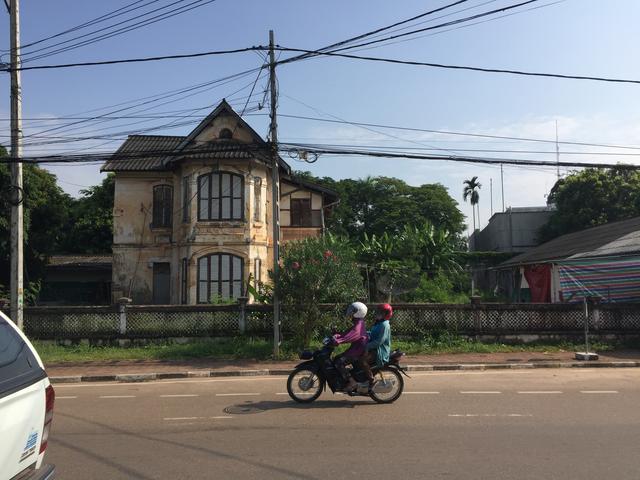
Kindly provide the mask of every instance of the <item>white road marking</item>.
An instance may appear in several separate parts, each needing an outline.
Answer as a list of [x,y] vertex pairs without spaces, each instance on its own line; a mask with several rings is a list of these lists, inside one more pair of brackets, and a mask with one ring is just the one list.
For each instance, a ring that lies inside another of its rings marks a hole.
[[[78,384],[55,384],[56,390],[66,388],[109,387],[114,387],[136,385],[136,387],[165,385],[172,384],[197,383],[240,382],[275,381],[282,382],[286,381],[286,376],[282,375],[280,376],[269,376],[265,377],[253,376],[230,378],[214,378],[192,379],[164,380],[160,380],[145,382],[126,382],[94,383],[90,382]],[[441,371],[409,372],[411,377],[432,376],[465,375],[526,375],[539,374],[543,373],[544,369],[501,369],[499,370],[469,371]],[[602,373],[602,369],[594,368],[581,368],[571,370],[572,375],[582,375],[592,373]],[[628,375],[640,375],[640,369],[636,368],[627,368],[625,373]],[[569,369],[557,369],[565,372]]]
[[532,417],[532,415],[530,414],[448,414],[448,417]]
[[618,394],[619,392],[620,391],[612,390],[603,390],[599,391],[580,391],[580,393],[585,394]]
[[165,395],[160,395],[161,398],[173,398],[192,397],[197,397],[200,395],[194,394],[163,394]]
[[519,391],[516,393],[521,394],[561,394],[564,392],[560,391]]
[[219,397],[234,396],[258,396],[261,394],[259,393],[220,393],[215,395]]
[[[484,370],[462,371],[458,370],[446,371],[409,371],[410,377],[431,376],[472,375],[494,375],[492,374],[501,375],[509,374],[520,375],[529,375],[535,373],[540,373],[540,371],[535,369],[498,369],[494,370]],[[585,371],[587,369],[582,369],[581,372]]]
[[56,396],[55,398],[56,400],[67,399],[74,399],[79,398],[76,396]]
[[460,394],[500,394],[503,392],[499,391],[460,391]]
[[130,398],[134,398],[137,396],[133,395],[112,395],[110,396],[101,396],[98,398],[107,399],[115,399]]
[[[295,395],[312,395],[316,392],[309,393],[311,392],[299,392]],[[275,394],[278,395],[290,395],[286,392],[279,392]],[[341,392],[337,392],[335,393],[339,393]]]
[[424,395],[433,395],[440,394],[440,392],[436,391],[405,391],[404,394]]
[[230,416],[212,416],[210,417],[167,417],[163,418],[163,420],[168,421],[185,421],[189,420],[218,419],[231,419],[234,417]]
[[147,386],[161,386],[171,384],[202,383],[236,382],[247,381],[274,381],[285,382],[287,377],[283,376],[270,376],[266,377],[252,376],[233,378],[194,379],[174,380],[162,380],[139,382],[123,382],[101,383],[95,383],[89,382],[77,384],[54,384],[56,389],[63,388],[109,387],[115,387],[136,385],[136,387]]

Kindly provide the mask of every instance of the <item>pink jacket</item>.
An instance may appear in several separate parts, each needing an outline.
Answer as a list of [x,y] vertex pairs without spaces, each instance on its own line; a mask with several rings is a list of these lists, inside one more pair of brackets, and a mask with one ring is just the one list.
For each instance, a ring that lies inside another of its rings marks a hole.
[[353,325],[351,329],[341,334],[335,334],[333,338],[336,344],[351,343],[350,347],[344,354],[345,356],[356,357],[360,357],[365,353],[368,340],[366,329],[365,319],[359,319],[353,318]]

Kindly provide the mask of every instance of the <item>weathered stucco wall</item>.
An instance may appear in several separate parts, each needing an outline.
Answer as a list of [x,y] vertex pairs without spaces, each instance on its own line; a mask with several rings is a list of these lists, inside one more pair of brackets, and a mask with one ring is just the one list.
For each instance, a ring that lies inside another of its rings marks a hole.
[[[224,253],[235,255],[243,259],[243,280],[245,285],[250,276],[266,281],[273,262],[271,199],[272,195],[270,170],[259,160],[206,158],[202,159],[184,159],[177,161],[171,172],[117,172],[115,183],[113,263],[113,283],[112,294],[114,301],[123,296],[132,298],[134,303],[151,303],[153,299],[153,263],[170,263],[170,303],[182,303],[183,279],[183,259],[187,260],[186,304],[197,303],[198,259],[209,254]],[[198,177],[213,172],[228,172],[241,175],[244,181],[243,220],[213,221],[198,219]],[[223,114],[213,120],[211,124],[195,137],[195,145],[217,140],[223,128],[229,129],[236,141],[251,142],[255,140],[251,131],[241,125],[230,115]],[[156,228],[152,225],[153,213],[153,187],[164,184],[173,186],[172,209],[172,226],[168,228]],[[291,223],[288,214],[289,198],[311,198],[313,209],[321,209],[323,200],[320,194],[283,183],[281,189],[281,226],[286,227]],[[188,206],[188,214],[185,218],[183,209],[185,200]],[[309,229],[309,234],[318,235],[318,228]]]

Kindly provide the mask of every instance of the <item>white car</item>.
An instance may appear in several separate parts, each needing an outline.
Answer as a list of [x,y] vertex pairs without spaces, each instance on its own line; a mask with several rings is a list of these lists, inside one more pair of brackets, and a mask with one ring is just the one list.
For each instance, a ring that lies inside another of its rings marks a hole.
[[0,480],[49,480],[55,478],[55,466],[45,465],[43,461],[52,421],[55,394],[44,369],[42,361],[30,342],[8,317],[0,311]]

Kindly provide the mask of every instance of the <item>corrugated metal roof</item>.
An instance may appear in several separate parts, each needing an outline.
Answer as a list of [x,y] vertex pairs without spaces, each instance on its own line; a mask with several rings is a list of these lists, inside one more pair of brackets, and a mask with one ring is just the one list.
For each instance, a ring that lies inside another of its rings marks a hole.
[[97,267],[112,266],[112,255],[56,255],[50,257],[47,266],[50,267],[62,267],[85,266],[85,267],[92,266]]
[[[116,152],[112,158],[102,167],[102,171],[142,171],[165,170],[162,161],[165,157],[167,151],[173,151],[186,137],[180,136],[141,135],[131,135]],[[143,152],[151,152],[147,155],[141,156]],[[153,152],[162,152],[158,155],[153,155]]]
[[628,255],[640,252],[640,216],[634,218],[610,223],[564,235],[543,244],[527,252],[517,256],[501,264],[500,267],[508,267],[518,265],[540,263],[570,259],[599,257],[604,256]]

